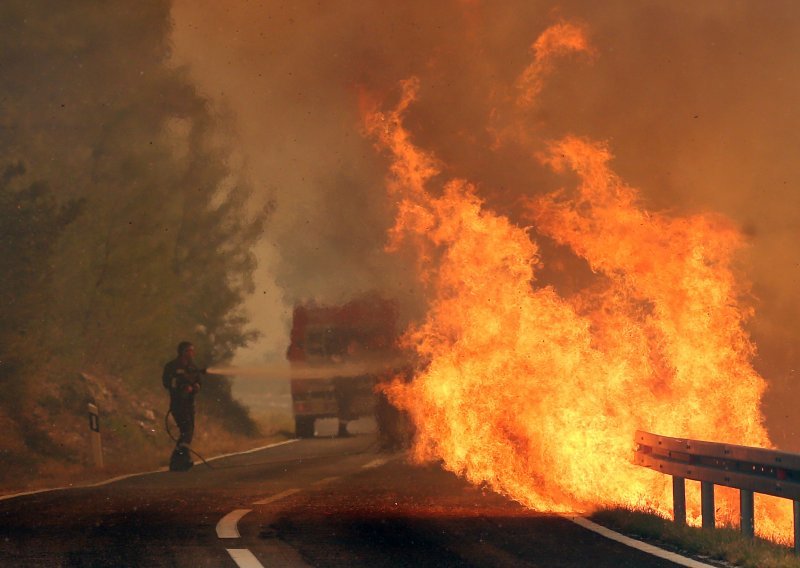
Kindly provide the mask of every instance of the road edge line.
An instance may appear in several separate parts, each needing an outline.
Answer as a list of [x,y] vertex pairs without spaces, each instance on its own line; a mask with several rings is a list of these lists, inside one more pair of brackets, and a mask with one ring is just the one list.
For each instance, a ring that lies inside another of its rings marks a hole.
[[243,451],[239,452],[234,452],[217,456],[212,457],[205,460],[207,462],[218,460],[223,458],[235,456],[248,454],[263,450],[288,444],[298,442],[300,439],[294,438],[274,443],[264,446]]
[[[121,480],[164,472],[168,471],[168,467],[162,467],[154,470],[121,475],[95,483],[80,485],[74,485],[40,489],[17,493],[4,495],[0,495],[0,502],[13,499],[37,494],[78,489],[82,489],[98,487],[110,484]],[[233,456],[247,454],[299,441],[298,439],[289,439],[253,449],[216,456],[206,459],[207,462]]]
[[565,515],[563,516],[576,524],[586,529],[612,540],[654,556],[667,560],[687,568],[715,568],[714,566],[681,555],[629,537],[598,524],[584,517]]

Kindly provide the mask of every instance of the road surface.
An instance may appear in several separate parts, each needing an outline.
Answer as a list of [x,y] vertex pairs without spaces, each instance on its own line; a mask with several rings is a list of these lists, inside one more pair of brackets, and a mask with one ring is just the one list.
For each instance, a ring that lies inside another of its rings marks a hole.
[[214,460],[211,468],[200,465],[185,473],[163,472],[133,477],[102,486],[34,494],[0,501],[0,566],[51,567],[237,567],[306,566],[333,567],[521,566],[550,567],[667,568],[676,565],[604,538],[561,517],[532,512],[485,489],[473,487],[435,465],[421,467],[409,465],[402,454],[378,453],[374,435],[363,434],[348,438],[321,438],[293,441],[255,452]]

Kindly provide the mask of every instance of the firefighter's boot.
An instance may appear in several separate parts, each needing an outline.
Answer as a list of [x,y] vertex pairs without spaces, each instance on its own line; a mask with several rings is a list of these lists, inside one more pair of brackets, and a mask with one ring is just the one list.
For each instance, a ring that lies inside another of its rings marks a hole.
[[169,467],[170,471],[187,471],[193,467],[193,463],[191,458],[189,446],[184,444],[178,444],[171,455]]

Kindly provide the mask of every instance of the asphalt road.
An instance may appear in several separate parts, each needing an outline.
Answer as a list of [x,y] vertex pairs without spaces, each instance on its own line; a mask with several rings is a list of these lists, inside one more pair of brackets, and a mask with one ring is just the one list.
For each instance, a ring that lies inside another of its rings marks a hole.
[[263,450],[213,461],[214,470],[201,465],[185,473],[153,473],[97,487],[42,493],[0,501],[0,566],[51,567],[252,567],[291,566],[350,567],[496,566],[654,568],[676,566],[583,529],[563,517],[534,513],[487,490],[471,486],[436,466],[418,467],[407,464],[402,454],[377,453],[374,435],[364,434],[345,439],[325,438],[296,441]]

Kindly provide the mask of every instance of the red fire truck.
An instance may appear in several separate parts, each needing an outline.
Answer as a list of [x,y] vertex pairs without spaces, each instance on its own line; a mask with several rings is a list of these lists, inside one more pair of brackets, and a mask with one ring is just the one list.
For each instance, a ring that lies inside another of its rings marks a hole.
[[390,377],[400,360],[397,344],[397,309],[395,303],[370,294],[340,306],[323,306],[312,303],[297,305],[294,310],[290,344],[287,354],[291,370],[291,389],[296,435],[302,438],[313,437],[317,418],[339,418],[339,435],[348,435],[346,423],[361,417],[374,415],[376,404],[375,386],[379,380]]

